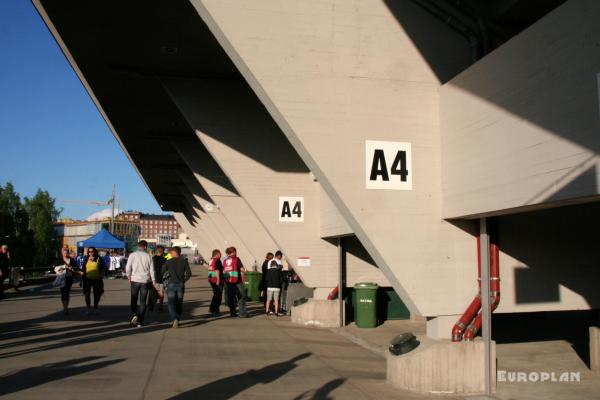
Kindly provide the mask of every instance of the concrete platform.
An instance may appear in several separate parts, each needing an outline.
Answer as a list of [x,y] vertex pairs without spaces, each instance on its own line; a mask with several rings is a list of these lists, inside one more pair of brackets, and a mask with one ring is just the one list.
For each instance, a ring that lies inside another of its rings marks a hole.
[[[497,344],[496,348],[498,361],[497,370],[511,372],[554,372],[557,378],[564,372],[579,373],[580,382],[517,382],[501,381],[497,382],[497,390],[493,397],[504,400],[519,399],[529,399],[536,400],[559,399],[569,400],[582,399],[600,399],[600,381],[598,373],[591,371],[577,354],[570,342],[557,340],[520,343],[507,343]],[[361,329],[351,324],[342,329],[332,330],[368,350],[383,357],[387,357],[389,341],[396,335],[403,332],[412,332],[418,335],[425,333],[425,323],[406,320],[388,321],[374,329]]]
[[130,329],[127,320],[129,314],[127,281],[108,279],[99,315],[85,316],[80,289],[75,285],[72,296],[72,312],[68,317],[61,314],[58,290],[44,286],[10,295],[9,299],[0,301],[0,397],[11,399],[237,399],[423,399],[427,397],[399,391],[385,383],[386,367],[384,359],[329,330],[293,326],[287,318],[264,317],[260,303],[250,303],[251,319],[209,318],[207,310],[211,292],[203,278],[193,278],[187,288],[182,327],[177,330],[170,329],[166,312],[148,315],[146,327]]

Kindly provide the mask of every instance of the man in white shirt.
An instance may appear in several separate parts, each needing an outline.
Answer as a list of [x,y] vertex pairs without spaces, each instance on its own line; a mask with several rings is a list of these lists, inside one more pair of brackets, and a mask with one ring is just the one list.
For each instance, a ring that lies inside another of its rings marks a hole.
[[[126,274],[130,283],[131,291],[131,325],[139,327],[143,325],[144,318],[149,290],[156,281],[151,257],[147,252],[147,242],[143,240],[138,243],[138,250],[129,255],[126,266]],[[138,304],[138,297],[139,299],[139,307]]]

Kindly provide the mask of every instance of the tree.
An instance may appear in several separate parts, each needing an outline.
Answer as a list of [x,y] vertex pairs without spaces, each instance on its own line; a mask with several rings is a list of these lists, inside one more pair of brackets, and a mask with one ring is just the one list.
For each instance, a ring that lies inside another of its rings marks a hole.
[[15,226],[17,213],[21,210],[21,201],[19,196],[15,191],[12,182],[8,182],[3,188],[0,184],[0,242],[5,243],[13,244],[16,234],[16,228]]
[[60,212],[55,205],[55,199],[46,191],[38,189],[37,193],[31,198],[25,198],[25,203],[24,208],[28,217],[28,228],[32,235],[33,241],[33,265],[40,266],[48,266],[54,261],[58,245],[53,223],[58,217]]

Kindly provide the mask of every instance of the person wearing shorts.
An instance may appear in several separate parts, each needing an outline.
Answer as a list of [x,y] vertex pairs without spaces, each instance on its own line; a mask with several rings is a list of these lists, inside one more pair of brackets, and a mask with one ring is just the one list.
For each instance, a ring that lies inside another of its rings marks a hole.
[[[279,312],[279,297],[283,280],[282,272],[278,266],[278,264],[275,260],[271,260],[267,270],[267,274],[266,278],[267,284],[267,297],[265,313],[268,315],[276,314],[278,316],[284,315]],[[274,313],[270,309],[272,302],[274,302]]]

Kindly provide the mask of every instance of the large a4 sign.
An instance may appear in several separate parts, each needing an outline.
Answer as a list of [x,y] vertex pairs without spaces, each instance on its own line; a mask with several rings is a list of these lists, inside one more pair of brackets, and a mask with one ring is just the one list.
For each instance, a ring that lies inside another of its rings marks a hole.
[[412,190],[412,174],[411,143],[403,142],[373,141],[366,141],[366,189]]
[[304,222],[304,197],[279,197],[279,222]]

